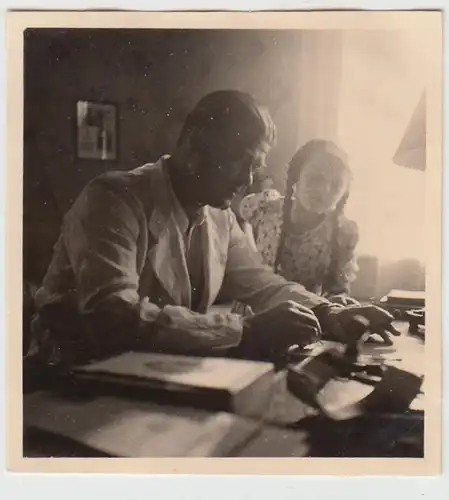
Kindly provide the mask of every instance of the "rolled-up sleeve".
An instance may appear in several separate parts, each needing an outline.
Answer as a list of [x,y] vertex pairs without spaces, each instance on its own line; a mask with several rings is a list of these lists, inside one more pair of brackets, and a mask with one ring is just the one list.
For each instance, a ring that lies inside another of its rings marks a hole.
[[226,269],[221,295],[226,299],[239,301],[250,306],[252,310],[256,313],[273,307],[289,300],[295,301],[304,306],[312,309],[322,304],[329,304],[327,300],[307,291],[302,285],[288,281],[276,274],[268,267],[263,265],[260,255],[249,247],[245,236],[238,225],[233,214],[229,212],[230,239]]

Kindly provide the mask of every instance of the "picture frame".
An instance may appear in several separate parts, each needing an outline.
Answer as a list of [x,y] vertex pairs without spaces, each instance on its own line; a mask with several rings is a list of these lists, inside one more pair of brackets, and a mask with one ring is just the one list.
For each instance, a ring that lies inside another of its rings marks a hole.
[[116,104],[107,102],[98,102],[86,100],[77,100],[76,105],[76,159],[83,160],[114,161],[118,159],[118,107]]

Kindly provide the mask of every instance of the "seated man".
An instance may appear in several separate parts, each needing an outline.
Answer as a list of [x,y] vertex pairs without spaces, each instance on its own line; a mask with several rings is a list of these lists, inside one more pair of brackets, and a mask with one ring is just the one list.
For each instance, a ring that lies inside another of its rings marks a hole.
[[[251,96],[237,91],[218,91],[204,97],[188,116],[172,154],[130,171],[111,172],[92,180],[81,193],[65,217],[60,237],[42,286],[36,294],[38,312],[33,326],[39,342],[34,347],[53,363],[79,363],[129,350],[152,350],[194,354],[226,354],[235,347],[263,359],[271,359],[274,352],[284,352],[292,345],[309,343],[318,339],[323,331],[340,340],[345,340],[346,325],[358,317],[364,317],[372,331],[397,333],[391,326],[392,317],[381,309],[374,307],[337,307],[298,284],[288,282],[261,264],[258,254],[251,249],[230,208],[231,201],[237,190],[251,182],[254,169],[262,167],[266,156],[275,139],[275,127],[267,110],[257,105]],[[207,311],[218,297],[228,301],[236,300],[249,305],[255,314],[247,319],[235,314],[218,314]]]

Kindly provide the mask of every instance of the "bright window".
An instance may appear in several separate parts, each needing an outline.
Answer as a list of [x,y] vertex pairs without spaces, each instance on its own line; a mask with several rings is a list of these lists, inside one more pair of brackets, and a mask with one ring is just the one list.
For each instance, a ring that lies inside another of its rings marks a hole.
[[382,260],[414,258],[424,262],[425,173],[413,170],[393,164],[393,158],[416,106],[425,87],[424,76],[425,72],[414,43],[399,32],[351,32],[346,32],[343,47],[343,61],[339,113],[339,140],[350,156],[355,177],[351,197],[347,209],[347,215],[357,221],[360,227],[360,239],[359,252],[377,256]]

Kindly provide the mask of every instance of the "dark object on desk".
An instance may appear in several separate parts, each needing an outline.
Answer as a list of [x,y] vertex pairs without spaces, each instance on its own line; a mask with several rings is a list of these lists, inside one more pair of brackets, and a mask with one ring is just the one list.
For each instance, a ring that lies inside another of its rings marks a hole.
[[275,457],[279,458],[292,457],[335,458],[424,458],[424,421],[422,412],[409,412],[402,416],[368,418],[339,421],[330,420],[324,416],[309,416],[295,424],[284,427],[266,426],[243,446],[234,450],[232,456],[242,457]]
[[405,316],[409,322],[409,333],[423,338],[425,337],[425,309],[421,308],[423,309],[418,309],[410,310],[405,313]]
[[72,389],[86,393],[107,394],[156,402],[163,404],[188,406],[215,411],[224,411],[253,418],[259,418],[264,415],[269,407],[273,395],[274,377],[274,366],[269,363],[223,358],[186,356],[150,353],[128,352],[113,358],[73,369],[73,382]]
[[[348,360],[344,347],[332,346],[318,347],[312,352],[304,353],[304,359],[300,362],[289,366],[287,376],[287,386],[289,391],[307,404],[315,408],[331,420],[348,420],[365,416],[385,413],[398,414],[405,413],[421,391],[423,378],[393,366],[377,362],[354,362],[352,355]],[[320,399],[320,394],[327,384],[337,378],[355,379],[375,387],[368,395],[339,409],[332,409],[326,406]]]
[[307,435],[307,452],[309,457],[350,458],[424,458],[424,415],[422,411],[409,411],[400,415],[366,415],[362,418],[338,421],[332,420],[323,415],[306,418],[290,427],[297,432]]

